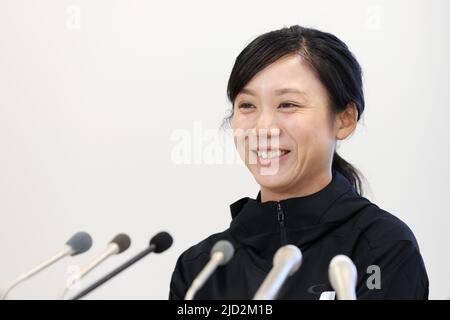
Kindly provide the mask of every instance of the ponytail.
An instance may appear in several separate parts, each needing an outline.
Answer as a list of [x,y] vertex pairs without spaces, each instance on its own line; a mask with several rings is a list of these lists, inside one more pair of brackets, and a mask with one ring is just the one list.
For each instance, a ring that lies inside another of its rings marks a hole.
[[333,156],[332,169],[337,171],[342,174],[346,178],[347,178],[358,194],[361,195],[363,194],[362,181],[362,176],[360,172],[351,164],[345,160],[341,157],[335,152]]

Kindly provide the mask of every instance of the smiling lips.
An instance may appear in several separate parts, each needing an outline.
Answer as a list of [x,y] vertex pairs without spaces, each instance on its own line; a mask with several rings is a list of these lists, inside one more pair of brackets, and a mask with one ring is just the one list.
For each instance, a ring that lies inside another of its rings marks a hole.
[[263,166],[268,166],[274,161],[278,161],[281,159],[290,152],[290,150],[282,149],[262,149],[260,150],[255,150],[253,151],[257,154],[258,163]]

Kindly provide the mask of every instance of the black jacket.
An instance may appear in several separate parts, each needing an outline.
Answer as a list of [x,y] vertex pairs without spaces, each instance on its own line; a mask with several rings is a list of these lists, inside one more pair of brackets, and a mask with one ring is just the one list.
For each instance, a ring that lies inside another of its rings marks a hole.
[[[212,235],[184,252],[178,259],[171,281],[169,299],[182,299],[193,280],[209,260],[211,247],[219,240],[226,239],[232,242],[235,248],[235,255],[227,265],[219,267],[196,295],[195,299],[252,299],[255,293],[272,267],[273,256],[279,247],[286,244],[293,244],[299,247],[304,257],[299,271],[288,279],[278,295],[278,299],[318,299],[322,291],[332,291],[328,278],[328,268],[330,260],[336,255],[345,254],[353,260],[358,272],[358,280],[356,291],[357,299],[428,299],[428,278],[418,245],[412,232],[405,223],[358,194],[343,175],[333,170],[333,180],[321,191],[308,196],[260,203],[260,192],[257,199],[245,198],[239,200],[230,206],[232,217],[230,227],[225,231]],[[373,276],[373,269],[368,269],[373,264],[380,268],[380,289],[373,288],[376,280]],[[368,280],[372,286],[371,290],[367,284]]]

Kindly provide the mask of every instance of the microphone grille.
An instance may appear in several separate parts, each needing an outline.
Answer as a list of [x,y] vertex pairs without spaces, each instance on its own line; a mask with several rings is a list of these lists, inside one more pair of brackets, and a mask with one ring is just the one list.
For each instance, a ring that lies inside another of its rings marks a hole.
[[154,236],[150,241],[150,245],[154,245],[155,247],[154,252],[156,253],[160,253],[170,248],[173,242],[173,238],[172,237],[169,233],[165,232],[160,232]]
[[116,235],[111,241],[110,243],[116,243],[119,249],[118,254],[126,250],[130,247],[131,241],[130,237],[126,234],[123,233]]
[[88,233],[84,232],[78,232],[72,236],[66,243],[66,245],[70,246],[74,252],[70,255],[73,256],[83,253],[87,251],[91,248],[92,244],[92,239],[90,235]]
[[217,242],[216,242],[211,251],[211,255],[212,255],[217,252],[222,252],[224,257],[223,258],[220,264],[224,265],[230,261],[234,254],[234,248],[230,241],[225,240],[221,240]]

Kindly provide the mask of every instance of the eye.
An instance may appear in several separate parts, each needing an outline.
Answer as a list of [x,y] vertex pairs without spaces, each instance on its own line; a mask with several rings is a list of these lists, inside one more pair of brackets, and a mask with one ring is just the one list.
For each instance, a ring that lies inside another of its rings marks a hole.
[[255,107],[252,104],[248,103],[243,103],[241,104],[240,104],[238,108],[241,109],[251,109]]
[[284,102],[280,104],[279,107],[280,108],[299,108],[300,106],[296,104],[289,102]]

